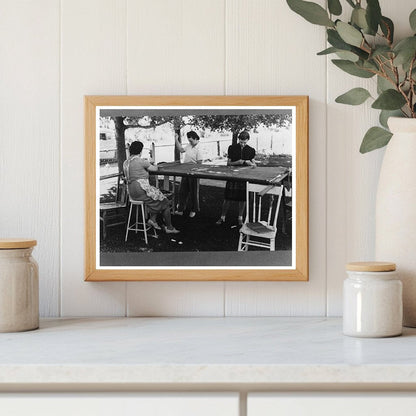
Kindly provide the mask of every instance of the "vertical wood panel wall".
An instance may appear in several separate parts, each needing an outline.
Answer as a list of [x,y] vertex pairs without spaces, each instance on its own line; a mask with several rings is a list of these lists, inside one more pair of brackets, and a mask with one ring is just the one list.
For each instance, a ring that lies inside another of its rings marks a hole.
[[61,245],[62,261],[62,308],[61,312],[63,316],[87,316],[91,315],[124,316],[126,308],[125,301],[125,283],[100,283],[93,285],[83,281],[84,268],[84,129],[83,96],[97,94],[107,95],[126,94],[126,0],[61,0],[62,7],[61,18],[61,129],[62,163],[61,188],[62,208],[62,241]]
[[[244,94],[253,95],[271,94],[280,95],[307,94],[310,98],[310,175],[309,179],[310,191],[309,205],[310,209],[310,281],[306,283],[294,282],[226,282],[226,315],[326,315],[326,284],[325,275],[326,249],[325,222],[326,200],[325,181],[326,167],[325,140],[326,109],[325,104],[326,80],[325,59],[320,60],[315,51],[325,48],[325,37],[323,31],[311,25],[304,25],[301,18],[288,10],[285,0],[228,0],[226,4],[226,95]],[[305,48],[305,38],[310,47]],[[292,30],[298,26],[302,27],[298,30]]]
[[[127,92],[132,95],[204,95],[224,95],[224,8],[225,0],[213,0],[209,1],[197,0],[166,1],[128,0],[128,13],[127,36],[128,41]],[[224,316],[224,282],[219,282],[128,282],[127,287],[127,316],[176,316]]]
[[[362,156],[358,151],[362,136],[377,118],[367,106],[351,107],[334,104],[335,97],[353,87],[362,85],[374,90],[373,82],[352,79],[315,52],[326,48],[324,29],[311,25],[289,10],[284,0],[15,0],[2,3],[0,88],[2,92],[0,103],[0,189],[2,196],[0,212],[0,237],[29,237],[39,239],[35,254],[40,264],[41,315],[46,316],[116,316],[159,315],[182,316],[295,315],[340,315],[345,262],[373,258],[375,192],[383,150]],[[105,95],[122,94],[292,95],[310,95],[310,281],[305,283],[243,282],[162,282],[102,283],[84,282],[84,194],[83,95]],[[398,36],[410,33],[407,17],[414,6],[412,0],[380,1],[383,12],[394,20]]]
[[47,316],[59,315],[60,301],[60,128],[60,6],[56,0],[40,0],[38,1],[1,1],[0,34],[0,218],[0,238],[32,238],[38,240],[38,245],[34,250],[34,256],[39,263],[40,313]]

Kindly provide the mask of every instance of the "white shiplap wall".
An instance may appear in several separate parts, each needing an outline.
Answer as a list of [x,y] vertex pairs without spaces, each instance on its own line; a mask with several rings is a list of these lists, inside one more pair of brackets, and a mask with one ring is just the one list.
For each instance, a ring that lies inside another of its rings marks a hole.
[[[225,45],[224,38],[225,16],[225,0],[197,1],[193,0],[165,1],[129,0],[127,33],[128,61],[127,70],[128,76],[127,93],[131,95],[224,95]],[[224,316],[224,282],[134,282],[127,284],[127,312],[130,316],[175,315]]]
[[[0,191],[3,196],[0,211],[0,237],[34,237],[40,242],[34,253],[40,264],[41,315],[45,316],[202,315],[210,316],[237,315],[340,315],[344,263],[349,260],[372,259],[374,232],[373,216],[376,184],[383,150],[362,157],[358,152],[361,137],[376,117],[367,107],[352,108],[335,104],[333,98],[354,86],[370,83],[353,79],[335,68],[315,52],[325,48],[324,29],[309,24],[288,9],[285,0],[115,0],[3,0],[0,24],[1,43],[0,89],[3,95],[0,101]],[[100,283],[84,282],[84,180],[83,95],[103,95],[126,94],[289,95],[310,95],[310,279],[308,283],[260,282],[166,282]],[[411,0],[381,1],[382,10],[396,22],[396,34],[409,33],[407,18],[414,5]]]
[[[310,179],[310,279],[309,283],[289,282],[226,282],[225,311],[227,315],[325,315],[326,292],[325,199],[325,180],[326,171],[325,136],[326,112],[325,105],[326,77],[325,60],[316,56],[316,51],[325,48],[325,37],[323,31],[311,25],[304,25],[301,18],[289,10],[284,0],[242,1],[227,1],[226,12],[226,95],[244,94],[251,95],[273,94],[278,95],[310,95]],[[301,29],[297,31],[292,29],[300,25]]]
[[59,314],[60,284],[60,163],[60,4],[55,0],[40,0],[38,1],[1,1],[0,34],[0,193],[0,234],[2,238],[19,237],[37,238],[38,245],[33,252],[40,266],[40,299],[42,315],[53,316]]
[[62,236],[61,240],[62,270],[61,312],[63,316],[72,315],[82,316],[95,315],[125,315],[125,283],[100,283],[92,285],[83,281],[84,267],[84,131],[83,96],[95,94],[99,91],[102,95],[126,94],[126,86],[126,2],[118,0],[61,0],[61,147],[62,172],[61,177],[61,195],[62,201],[61,222]]

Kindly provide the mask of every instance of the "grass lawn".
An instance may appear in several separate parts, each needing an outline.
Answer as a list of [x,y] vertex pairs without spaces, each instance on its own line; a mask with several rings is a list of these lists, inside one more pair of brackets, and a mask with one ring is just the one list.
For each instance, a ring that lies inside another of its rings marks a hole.
[[[175,235],[167,235],[162,231],[158,231],[158,238],[149,237],[149,245],[145,244],[143,233],[129,232],[128,242],[124,242],[126,226],[122,225],[108,228],[106,240],[103,240],[101,232],[100,248],[102,253],[123,252],[185,252],[208,251],[237,251],[239,232],[237,224],[237,203],[232,204],[225,225],[218,226],[214,224],[220,215],[225,183],[221,187],[200,184],[200,212],[193,218],[189,218],[186,211],[184,216],[173,216],[173,225],[182,232]],[[276,250],[291,250],[290,222],[286,234],[282,234],[282,216],[279,214],[278,227],[278,233],[276,241]],[[152,229],[149,234],[154,234]]]

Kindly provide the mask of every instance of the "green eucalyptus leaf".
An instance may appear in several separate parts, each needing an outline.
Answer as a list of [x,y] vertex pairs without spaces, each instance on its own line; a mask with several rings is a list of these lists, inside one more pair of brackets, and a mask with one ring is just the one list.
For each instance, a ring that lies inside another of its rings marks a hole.
[[364,69],[368,69],[374,71],[379,71],[379,67],[377,63],[373,60],[372,59],[370,60],[365,60],[362,65],[362,66]]
[[339,16],[342,12],[342,8],[341,4],[339,0],[328,0],[328,8],[330,13],[334,15]]
[[315,3],[301,0],[286,0],[289,7],[296,13],[303,17],[304,19],[313,24],[333,27],[334,23],[330,19],[326,10],[319,5]]
[[377,30],[379,25],[381,21],[382,16],[380,7],[379,2],[378,0],[367,0],[366,18],[369,28],[370,33],[375,34],[377,33]]
[[410,69],[411,64],[412,60],[411,59],[409,60],[402,65],[404,72],[407,73]]
[[392,133],[382,128],[378,127],[371,127],[366,133],[361,144],[359,152],[363,154],[385,146],[386,146],[392,137]]
[[350,50],[360,57],[363,61],[365,61],[369,59],[369,53],[361,49],[354,46],[353,47],[352,45]]
[[378,70],[379,69],[377,64],[376,63],[373,59],[369,59],[362,62],[362,67],[368,69],[374,70]]
[[327,40],[329,44],[338,49],[346,50],[350,50],[351,48],[352,47],[345,42],[343,40],[335,29],[327,29]]
[[382,45],[383,46],[376,46],[376,47],[372,52],[372,57],[380,56],[384,56],[384,57],[389,59],[392,51],[390,47]]
[[372,108],[384,110],[395,110],[399,109],[405,105],[406,101],[402,94],[397,91],[393,89],[388,89],[383,91],[375,101],[372,105]]
[[363,41],[363,37],[362,33],[351,25],[347,23],[340,21],[339,20],[336,24],[336,29],[342,40],[347,43],[354,46],[359,47],[360,47]]
[[360,7],[355,7],[351,15],[351,23],[352,23],[360,28],[366,33],[369,29],[368,24],[366,18],[366,10]]
[[405,67],[409,65],[416,53],[416,36],[411,36],[413,37],[408,37],[402,40],[394,47],[394,51],[396,55],[394,59],[394,64],[397,66],[402,65]]
[[354,88],[349,91],[339,96],[334,100],[338,103],[339,103],[351,105],[359,105],[363,103],[371,96],[370,94],[366,89],[362,88]]
[[390,117],[400,117],[403,115],[401,111],[399,110],[382,110],[380,113],[379,117],[379,121],[382,126],[386,128],[388,128],[388,126],[387,122]]
[[351,51],[362,59],[364,60],[368,59],[368,53],[354,46],[350,45],[343,40],[335,29],[327,29],[327,37],[328,43],[337,49],[342,50]]
[[416,31],[416,9],[412,11],[409,17],[409,20],[411,28],[415,33]]
[[386,79],[382,77],[378,76],[377,77],[377,90],[378,94],[382,93],[384,91],[392,88],[392,83],[390,82]]
[[339,49],[332,47],[330,47],[326,49],[317,53],[317,55],[325,55],[337,52],[338,50]]
[[359,56],[358,56],[354,53],[350,51],[342,50],[332,47],[330,47],[316,54],[319,55],[326,55],[334,53],[336,53],[338,57],[342,59],[349,60],[353,62],[357,62],[359,60]]
[[352,75],[363,78],[370,78],[374,76],[375,74],[369,71],[363,69],[358,66],[357,63],[352,62],[347,60],[335,60],[335,59],[331,61],[338,67],[344,71]]
[[[395,85],[397,81],[396,79],[396,75],[393,71],[393,70],[386,66],[384,66],[384,70],[387,75],[390,79],[394,81]],[[401,71],[400,70],[398,74],[399,76],[398,82],[402,82],[404,79],[405,74]],[[391,86],[390,88],[392,88]]]
[[340,50],[336,52],[336,55],[343,60],[346,60],[354,62],[358,62],[359,60],[359,56],[358,56],[352,52]]
[[391,43],[389,44],[393,43],[394,33],[394,24],[391,19],[387,18],[389,17],[382,16],[380,24],[380,27],[384,35],[388,40]]
[[398,42],[393,49],[396,52],[398,52],[404,49],[406,49],[410,47],[414,47],[416,40],[416,36],[411,36],[407,37]]

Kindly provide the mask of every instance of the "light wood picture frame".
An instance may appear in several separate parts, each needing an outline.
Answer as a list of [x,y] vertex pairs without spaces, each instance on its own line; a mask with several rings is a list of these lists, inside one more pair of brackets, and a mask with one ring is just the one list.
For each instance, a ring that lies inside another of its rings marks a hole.
[[[85,96],[85,192],[86,206],[85,247],[85,281],[308,281],[308,96]],[[143,151],[137,155],[137,146],[130,149],[131,142],[143,142]],[[132,197],[136,189],[144,195],[142,204]],[[135,222],[144,222],[147,232],[135,230]],[[253,241],[267,242],[268,248],[251,245]],[[261,212],[262,217],[251,217],[254,209]],[[223,222],[223,207],[230,208]],[[228,201],[238,194],[237,201]],[[250,192],[251,188],[257,192],[256,196]],[[225,196],[229,204],[222,204]],[[173,235],[174,227],[180,232]],[[275,204],[269,211],[268,204]],[[169,214],[172,224],[169,229]]]

